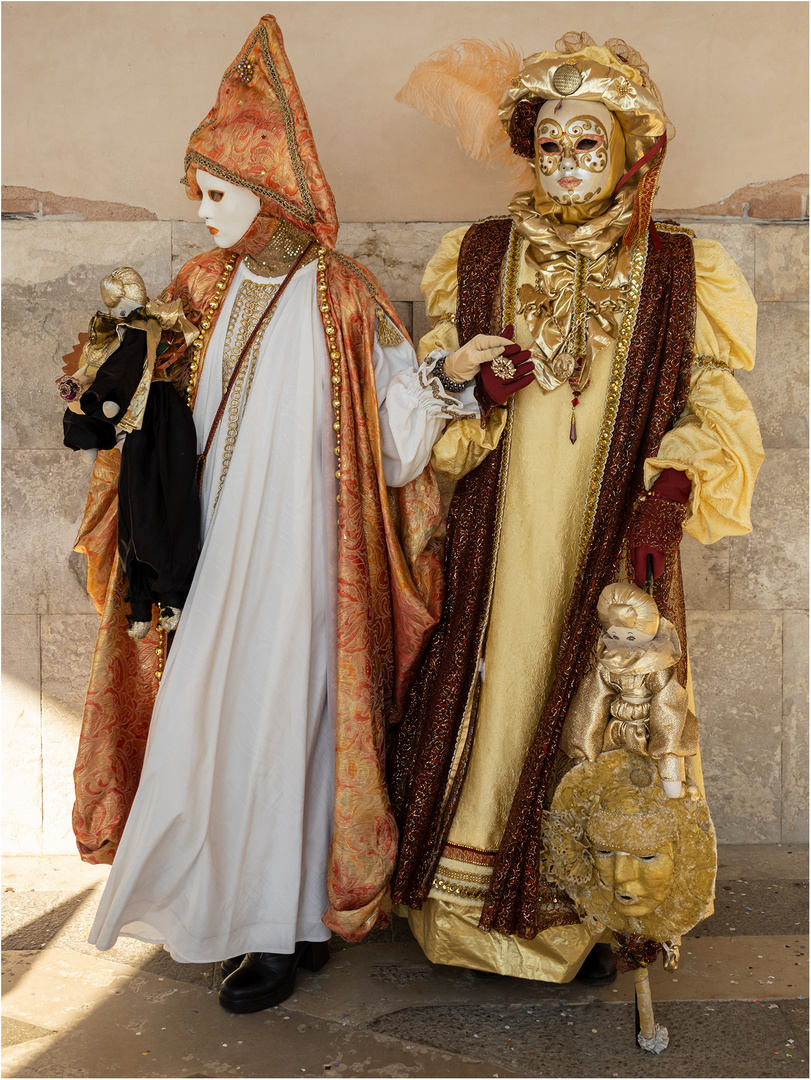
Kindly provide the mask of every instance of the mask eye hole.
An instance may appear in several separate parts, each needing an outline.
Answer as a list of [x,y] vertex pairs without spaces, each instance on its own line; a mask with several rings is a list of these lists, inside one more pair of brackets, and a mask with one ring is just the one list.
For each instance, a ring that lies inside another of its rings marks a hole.
[[579,140],[576,146],[576,152],[583,153],[591,151],[597,148],[600,144],[598,140],[594,138],[584,137]]
[[211,201],[217,203],[223,199],[224,195],[224,191],[213,190],[208,191],[208,195]]
[[551,155],[555,155],[561,153],[559,145],[555,142],[550,140],[545,140],[540,143],[540,147],[544,154]]

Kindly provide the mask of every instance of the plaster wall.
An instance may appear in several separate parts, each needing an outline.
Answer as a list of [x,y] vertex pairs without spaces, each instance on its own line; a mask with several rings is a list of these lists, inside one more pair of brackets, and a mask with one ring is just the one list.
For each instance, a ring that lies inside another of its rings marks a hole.
[[801,2],[510,2],[277,2],[227,2],[3,3],[3,182],[76,198],[119,202],[149,209],[162,220],[193,219],[195,210],[179,184],[187,138],[213,105],[220,78],[261,16],[269,10],[277,17],[308,111],[325,172],[334,190],[340,219],[347,222],[472,220],[501,211],[516,184],[506,170],[469,161],[451,133],[393,100],[414,67],[431,53],[465,37],[510,41],[527,54],[551,48],[566,31],[586,29],[598,43],[615,36],[630,42],[648,62],[677,133],[668,149],[658,206],[678,208],[712,205],[749,183],[782,179],[807,171],[808,59],[808,7]]

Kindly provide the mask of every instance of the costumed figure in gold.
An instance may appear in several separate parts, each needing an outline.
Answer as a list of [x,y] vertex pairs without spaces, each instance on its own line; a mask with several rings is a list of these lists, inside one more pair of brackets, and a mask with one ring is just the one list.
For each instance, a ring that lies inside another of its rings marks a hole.
[[[615,973],[599,928],[582,920],[568,893],[539,872],[545,813],[569,761],[559,746],[564,722],[601,633],[596,607],[602,590],[614,582],[645,583],[647,560],[653,558],[653,601],[683,646],[673,672],[639,672],[692,711],[679,551],[683,531],[705,544],[751,531],[750,502],[763,451],[755,416],[733,373],[754,363],[756,307],[744,277],[719,243],[696,238],[676,223],[652,223],[651,210],[671,128],[645,60],[622,40],[599,46],[586,34],[572,33],[524,62],[517,50],[465,40],[417,67],[399,97],[438,121],[451,123],[468,151],[482,160],[510,153],[532,168],[528,189],[515,196],[506,214],[446,234],[425,272],[422,287],[432,329],[419,344],[419,358],[437,357],[452,380],[471,379],[480,415],[451,420],[433,449],[433,466],[456,484],[449,512],[445,607],[390,750],[389,781],[401,842],[393,896],[431,961],[562,983],[577,975],[608,982]],[[703,786],[691,715],[685,708],[683,726],[660,743],[652,723],[647,746],[668,777],[700,792]],[[505,332],[529,360],[517,367],[510,357],[459,364],[459,355],[478,335]],[[641,749],[642,735],[610,723],[609,739]]]
[[217,246],[187,262],[159,299],[181,305],[198,334],[166,371],[195,425],[203,544],[193,582],[167,657],[167,634],[154,624],[140,642],[127,636],[125,571],[115,545],[119,450],[99,452],[77,548],[89,555],[89,588],[101,615],[76,767],[75,833],[83,859],[113,864],[89,941],[107,950],[121,933],[164,945],[179,962],[225,961],[220,1003],[233,1012],[250,1012],[276,1005],[293,991],[298,966],[321,967],[332,931],[353,942],[389,921],[397,832],[385,783],[384,751],[387,726],[399,716],[442,601],[440,498],[429,455],[438,436],[461,407],[428,364],[419,365],[395,311],[370,272],[335,249],[339,221],[276,20],[264,16],[223,76],[215,105],[191,136],[185,159],[185,184]]
[[685,773],[684,760],[698,753],[698,722],[688,707],[688,693],[675,676],[682,651],[674,626],[659,616],[654,600],[643,590],[630,583],[613,583],[601,592],[597,610],[604,632],[596,646],[595,661],[573,697],[562,732],[560,748],[570,759],[595,761],[601,752],[622,748],[654,759],[668,797],[680,797]]
[[613,931],[613,946],[619,967],[634,971],[639,1024],[637,1038],[641,1048],[659,1053],[668,1045],[668,1029],[654,1022],[648,968],[661,952],[666,971],[677,971],[681,936],[711,913],[717,863],[715,833],[706,803],[695,785],[688,783],[681,799],[669,798],[652,763],[625,749],[604,752],[596,762],[584,761],[567,773],[558,786],[550,810],[544,816],[544,848],[541,867],[548,879],[565,890],[583,922],[595,932]]

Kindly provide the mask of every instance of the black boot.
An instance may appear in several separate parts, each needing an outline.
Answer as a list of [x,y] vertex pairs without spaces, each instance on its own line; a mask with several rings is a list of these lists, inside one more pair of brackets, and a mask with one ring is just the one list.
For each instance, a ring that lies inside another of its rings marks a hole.
[[330,958],[327,942],[297,942],[293,954],[248,952],[240,966],[224,980],[219,992],[219,1003],[228,1010],[237,1013],[248,1013],[270,1008],[286,1000],[294,992],[297,968],[301,966],[313,972],[320,970]]
[[610,945],[606,943],[599,943],[594,946],[586,957],[574,980],[591,987],[600,987],[609,985],[614,982],[617,976],[617,971],[613,958]]
[[241,964],[247,954],[240,954],[234,957],[229,958],[220,962],[223,979],[233,973]]

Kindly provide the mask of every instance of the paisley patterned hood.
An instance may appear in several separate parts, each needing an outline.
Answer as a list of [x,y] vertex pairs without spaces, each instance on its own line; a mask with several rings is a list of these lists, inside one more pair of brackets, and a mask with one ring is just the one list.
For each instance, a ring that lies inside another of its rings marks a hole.
[[320,164],[306,110],[284,48],[282,34],[273,16],[265,15],[223,75],[214,107],[191,135],[184,161],[188,197],[200,200],[201,192],[195,178],[198,167],[226,180],[250,188],[264,203],[259,218],[282,218],[313,234],[320,243],[333,249],[337,236],[338,224],[333,195]]

